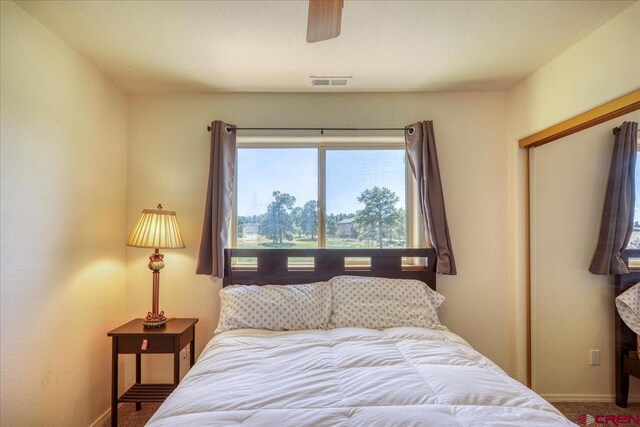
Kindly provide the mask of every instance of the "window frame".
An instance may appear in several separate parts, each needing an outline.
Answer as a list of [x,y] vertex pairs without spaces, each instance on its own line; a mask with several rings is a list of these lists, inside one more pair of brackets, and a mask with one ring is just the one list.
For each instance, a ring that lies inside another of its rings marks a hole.
[[[236,143],[237,149],[269,149],[308,148],[317,149],[318,163],[317,172],[318,176],[317,193],[318,225],[318,249],[326,249],[326,152],[332,150],[392,150],[405,149],[404,137],[308,137],[238,136]],[[416,187],[408,160],[405,163],[405,200],[406,222],[406,247],[410,248],[424,245],[421,216],[418,208]],[[234,178],[234,186],[231,217],[229,247],[237,248],[237,202],[238,172]],[[236,153],[236,165],[238,164]]]

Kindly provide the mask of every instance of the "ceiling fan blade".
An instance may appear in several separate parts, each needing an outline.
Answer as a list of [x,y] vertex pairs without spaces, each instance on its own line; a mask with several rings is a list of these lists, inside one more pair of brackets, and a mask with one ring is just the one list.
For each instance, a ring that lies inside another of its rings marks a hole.
[[309,7],[307,33],[307,42],[312,43],[334,38],[340,35],[343,0],[309,0]]

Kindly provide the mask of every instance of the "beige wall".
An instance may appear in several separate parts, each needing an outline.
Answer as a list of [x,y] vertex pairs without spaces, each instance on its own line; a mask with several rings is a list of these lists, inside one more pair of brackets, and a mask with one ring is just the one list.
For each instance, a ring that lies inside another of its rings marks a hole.
[[[443,322],[504,368],[509,368],[507,301],[507,273],[503,262],[507,258],[506,215],[507,211],[505,93],[474,93],[362,94],[221,94],[199,95],[131,96],[129,108],[128,226],[132,227],[141,210],[162,201],[166,208],[176,210],[187,245],[186,250],[167,250],[161,288],[161,306],[171,316],[198,316],[201,320],[198,326],[198,352],[211,337],[217,321],[219,283],[207,277],[194,275],[202,221],[208,168],[209,134],[204,127],[214,118],[246,126],[402,126],[424,118],[434,120],[451,233],[460,275],[452,277],[438,276],[438,290],[447,297],[442,313]],[[147,251],[130,247],[127,251],[127,272],[129,315],[140,315],[148,310],[150,279],[146,266]]]
[[[524,152],[516,147],[518,139],[573,116],[640,87],[640,2],[635,4],[546,65],[507,93],[509,205],[508,239],[510,247],[509,254],[510,309],[512,372],[522,381],[526,372],[525,309],[525,189],[523,185],[525,172]],[[544,290],[565,282],[581,295],[582,307],[592,307],[593,313],[589,315],[562,300],[534,299],[533,319],[534,323],[533,343],[534,347],[533,389],[556,399],[575,398],[609,397],[613,392],[610,376],[613,371],[610,340],[613,333],[609,308],[612,301],[604,297],[603,290],[609,286],[609,278],[588,276],[587,283],[600,282],[600,287],[585,284],[584,247],[592,251],[597,228],[590,231],[583,230],[571,244],[567,242],[562,256],[554,261],[538,259],[533,268],[535,279],[533,286],[536,298],[544,294]],[[561,190],[566,180],[564,166],[570,169],[583,167],[581,161],[588,162],[600,171],[609,161],[603,147],[606,142],[601,139],[610,123],[595,134],[585,131],[566,139],[570,141],[592,141],[582,145],[579,153],[566,150],[563,139],[536,150],[550,154],[532,165],[532,175],[549,183],[538,188],[533,201],[543,206],[557,195],[551,187],[554,181]],[[569,239],[572,235],[570,228],[563,232],[564,219],[537,212],[532,219],[536,253],[552,253],[557,242],[544,238],[546,230],[553,229],[559,233],[557,237]],[[599,212],[602,207],[602,181],[596,181],[601,185],[585,194],[569,194],[589,212]],[[602,331],[592,335],[566,335],[558,326],[579,318],[585,326],[585,331]],[[584,369],[590,348],[600,348],[603,354],[601,367]],[[556,166],[546,175],[547,162],[558,162]],[[592,171],[584,170],[592,181],[600,177]],[[551,313],[566,310],[564,320]],[[583,211],[567,207],[569,216]],[[565,378],[568,387],[560,384],[561,378]],[[597,138],[596,142],[590,140],[589,134]],[[549,323],[546,316],[558,322]],[[575,270],[579,264],[584,270]],[[552,159],[555,152],[560,157]],[[556,365],[550,367],[552,359]]]
[[510,110],[509,123],[515,138],[521,138],[535,132],[625,94],[640,87],[640,11],[640,2],[637,2],[603,26],[557,57],[509,91]]
[[89,426],[109,407],[111,345],[105,333],[126,319],[125,301],[126,165],[127,98],[83,58],[12,2],[1,1],[0,5],[1,75],[0,99],[1,143],[1,396],[0,423],[4,426]]

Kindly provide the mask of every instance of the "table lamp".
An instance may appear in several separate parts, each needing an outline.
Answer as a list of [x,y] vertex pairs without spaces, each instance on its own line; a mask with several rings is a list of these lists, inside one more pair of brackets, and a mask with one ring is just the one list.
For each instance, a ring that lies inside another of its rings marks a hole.
[[156,209],[144,209],[138,222],[128,238],[127,246],[155,249],[149,258],[150,260],[148,267],[153,273],[152,311],[148,313],[143,323],[146,328],[162,327],[167,321],[164,311],[159,311],[159,277],[160,271],[165,265],[163,260],[164,255],[160,253],[159,249],[185,248],[179,229],[175,212],[163,210],[161,203]]

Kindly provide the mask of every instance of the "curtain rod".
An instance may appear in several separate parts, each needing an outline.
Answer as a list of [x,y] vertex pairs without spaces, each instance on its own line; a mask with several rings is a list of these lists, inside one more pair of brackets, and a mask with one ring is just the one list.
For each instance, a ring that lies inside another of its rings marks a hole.
[[[322,135],[326,131],[404,131],[408,128],[357,128],[335,127],[241,127],[227,126],[226,130],[230,133],[229,129],[242,130],[270,130],[293,131],[299,130],[306,131],[320,131]],[[207,126],[207,130],[211,132],[211,126]]]

